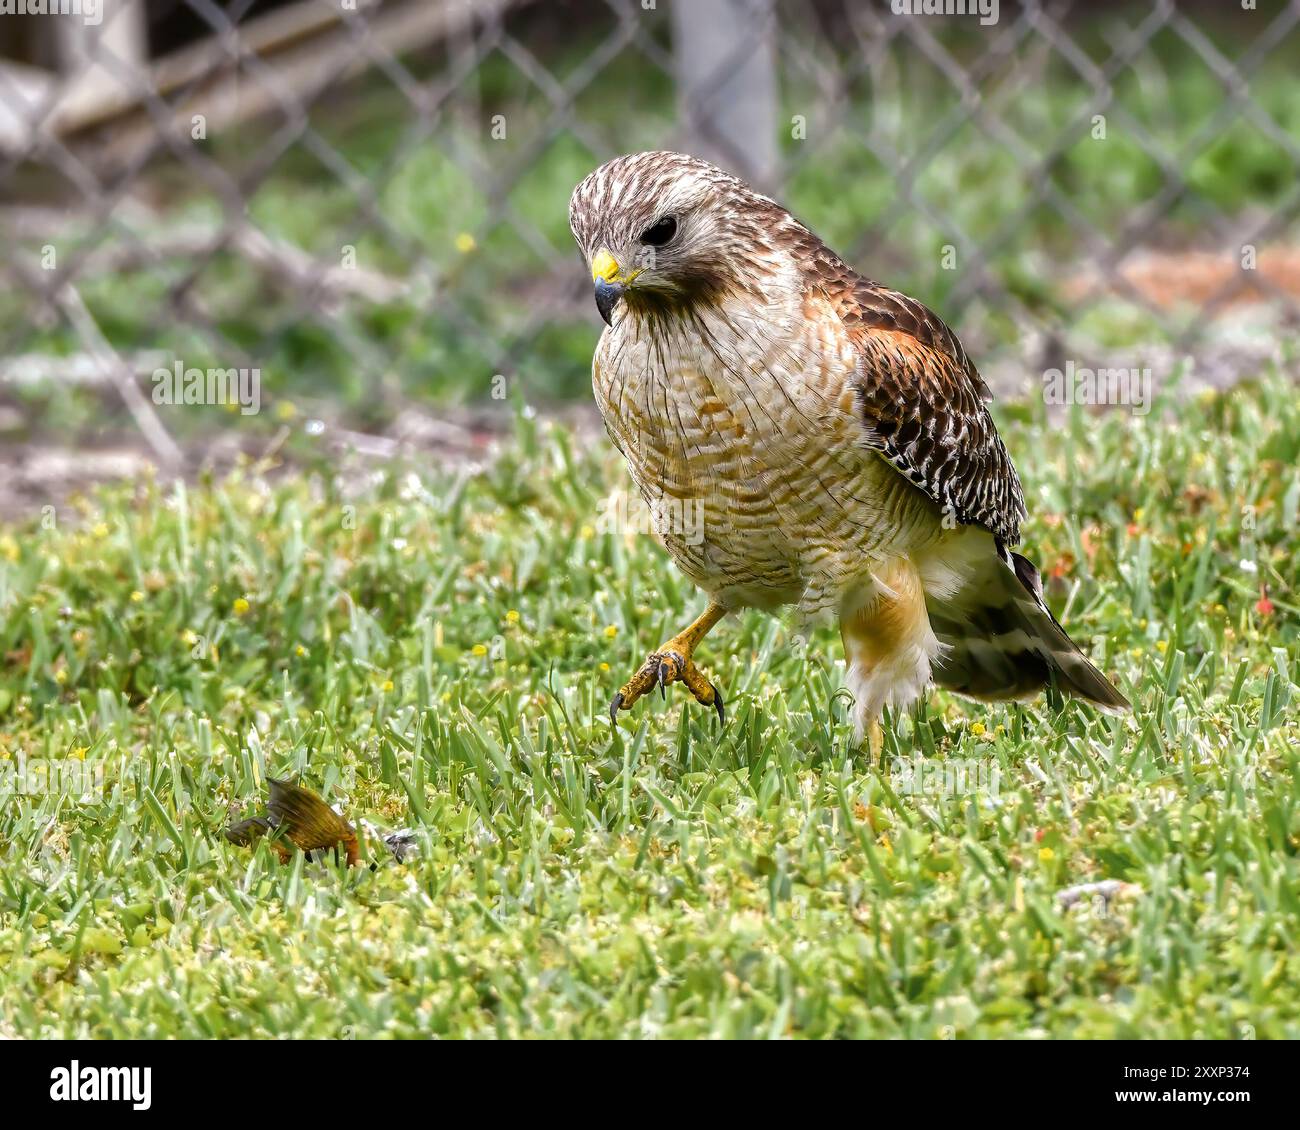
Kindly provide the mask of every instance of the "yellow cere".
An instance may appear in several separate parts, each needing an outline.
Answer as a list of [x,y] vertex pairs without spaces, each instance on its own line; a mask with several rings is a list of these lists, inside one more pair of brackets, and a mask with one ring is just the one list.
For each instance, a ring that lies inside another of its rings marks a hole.
[[593,281],[602,280],[608,282],[612,281],[619,275],[619,265],[612,255],[605,249],[601,247],[597,252],[592,261],[591,265]]

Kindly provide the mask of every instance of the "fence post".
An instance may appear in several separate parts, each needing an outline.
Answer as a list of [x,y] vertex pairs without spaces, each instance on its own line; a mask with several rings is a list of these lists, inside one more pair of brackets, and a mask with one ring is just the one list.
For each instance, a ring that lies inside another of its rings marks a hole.
[[774,0],[677,0],[672,4],[673,49],[680,113],[693,153],[732,170],[762,188],[771,188],[779,163],[777,140],[776,17]]
[[150,82],[147,31],[147,10],[143,0],[127,0],[99,8],[100,22],[92,23],[71,16],[53,21],[57,42],[58,63],[64,85],[56,117],[59,122],[81,120],[84,116],[101,111],[105,103],[119,108],[131,105]]

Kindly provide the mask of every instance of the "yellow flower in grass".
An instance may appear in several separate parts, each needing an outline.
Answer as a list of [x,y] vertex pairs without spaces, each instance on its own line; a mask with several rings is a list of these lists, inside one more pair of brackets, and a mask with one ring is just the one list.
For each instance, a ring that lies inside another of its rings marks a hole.
[[610,639],[614,639],[617,635],[619,630],[617,625],[611,624],[604,629],[605,636]]
[[392,680],[385,680],[381,687],[382,693],[391,693],[394,688],[394,684]]
[[520,613],[516,610],[512,609],[507,612],[505,617],[508,623],[517,624],[520,620]]
[[976,721],[970,725],[970,732],[977,737],[985,735],[986,728],[982,722]]
[[145,597],[143,592],[139,590],[135,590],[130,593],[129,599],[133,603],[140,603],[144,601]]
[[235,599],[232,605],[232,611],[237,616],[244,616],[250,609],[250,603],[245,597],[240,597]]
[[461,232],[455,238],[455,245],[457,250],[462,254],[467,254],[475,250],[477,245],[473,235],[467,232]]
[[1044,864],[1049,863],[1055,858],[1055,854],[1052,848],[1048,847],[1044,847],[1039,850],[1038,855],[1039,860]]
[[488,655],[488,648],[484,645],[480,643],[473,646],[470,652],[476,657],[482,657]]

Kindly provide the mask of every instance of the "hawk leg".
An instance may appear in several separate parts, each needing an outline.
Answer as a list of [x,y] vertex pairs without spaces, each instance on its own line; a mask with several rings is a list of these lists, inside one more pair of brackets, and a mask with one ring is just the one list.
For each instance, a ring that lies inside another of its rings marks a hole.
[[871,765],[877,767],[881,766],[883,757],[883,732],[880,720],[873,718],[867,722],[865,735],[867,743],[869,757]]
[[723,607],[712,600],[704,613],[688,627],[648,655],[644,663],[613,699],[610,706],[610,718],[616,721],[618,710],[630,709],[641,696],[658,685],[663,695],[668,684],[679,681],[686,685],[699,703],[714,706],[720,720],[725,723],[725,706],[720,692],[696,666],[692,658],[694,649],[708,632],[727,613]]
[[865,740],[872,764],[880,764],[883,752],[883,736],[880,719],[886,703],[900,711],[917,700],[930,680],[932,662],[940,648],[929,622],[924,586],[915,564],[904,557],[879,568],[872,576],[873,585],[862,601],[843,609],[840,626],[847,664],[846,682],[854,697],[854,722],[858,742]]

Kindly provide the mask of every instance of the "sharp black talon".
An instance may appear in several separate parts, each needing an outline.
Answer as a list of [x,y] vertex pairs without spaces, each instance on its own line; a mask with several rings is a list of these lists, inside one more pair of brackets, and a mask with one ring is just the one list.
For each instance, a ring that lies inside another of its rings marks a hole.
[[725,707],[724,700],[715,684],[709,683],[714,695],[714,700],[713,704],[717,713],[721,725],[725,725]]
[[661,698],[666,699],[666,687],[668,680],[666,676],[669,670],[668,664],[662,660],[658,666],[657,675],[657,681],[661,694]]
[[623,704],[624,698],[623,694],[620,692],[616,694],[611,702],[609,711],[612,723],[616,724],[617,720],[617,713]]

